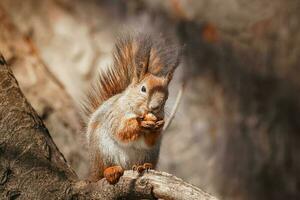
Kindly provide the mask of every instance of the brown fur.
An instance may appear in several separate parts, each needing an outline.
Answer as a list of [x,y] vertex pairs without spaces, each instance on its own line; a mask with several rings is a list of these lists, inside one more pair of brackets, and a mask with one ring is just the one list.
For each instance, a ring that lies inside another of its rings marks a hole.
[[[150,80],[147,83],[148,87],[151,88],[150,92],[161,90],[159,91],[165,92],[167,92],[163,90],[165,90],[165,87],[164,87],[167,83],[166,84],[165,79],[162,79],[155,76],[151,74],[147,74],[146,77]],[[150,94],[151,96],[151,93]]]

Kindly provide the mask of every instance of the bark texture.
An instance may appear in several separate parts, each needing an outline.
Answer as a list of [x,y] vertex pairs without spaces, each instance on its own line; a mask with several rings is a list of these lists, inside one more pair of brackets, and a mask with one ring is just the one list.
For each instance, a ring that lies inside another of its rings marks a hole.
[[64,157],[56,147],[43,123],[26,99],[20,90],[18,84],[11,71],[5,63],[3,57],[1,57],[0,74],[0,165],[0,199],[15,199],[22,196],[22,199],[52,199],[63,198],[68,199],[69,193],[71,186],[71,180],[75,180],[76,176],[72,169],[67,165]]
[[81,138],[84,138],[80,135],[81,127],[80,120],[78,112],[72,98],[67,92],[64,85],[56,77],[40,57],[39,49],[32,40],[30,36],[20,32],[18,28],[13,23],[8,13],[0,6],[0,48],[2,53],[6,59],[18,81],[23,92],[26,97],[51,132],[55,142],[63,153],[67,160],[72,166],[76,166],[75,169],[76,173],[80,169],[84,168],[87,161],[86,151],[78,151],[78,146],[82,146]]

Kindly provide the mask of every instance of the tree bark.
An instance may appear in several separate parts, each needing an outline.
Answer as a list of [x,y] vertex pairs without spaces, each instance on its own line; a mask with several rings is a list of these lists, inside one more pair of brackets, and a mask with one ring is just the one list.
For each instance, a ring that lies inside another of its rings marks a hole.
[[[42,119],[49,129],[55,142],[76,172],[82,175],[82,171],[85,171],[87,159],[86,151],[77,151],[78,146],[82,145],[82,138],[80,134],[81,128],[79,115],[73,100],[67,92],[63,84],[54,76],[40,57],[39,50],[31,39],[31,37],[20,32],[9,16],[9,12],[6,12],[0,4],[0,45],[1,53],[3,54],[20,84],[21,89],[26,97]],[[68,138],[67,140],[63,138]]]
[[68,192],[71,187],[71,181],[77,178],[75,173],[67,164],[64,157],[57,148],[42,121],[28,102],[20,90],[17,82],[10,68],[6,65],[3,57],[1,57],[0,74],[0,159],[0,199],[14,199],[18,197],[22,197],[22,199],[52,199],[65,197],[69,196]]
[[63,155],[61,154],[39,116],[28,102],[19,88],[19,86],[11,70],[7,65],[5,60],[1,54],[0,65],[0,199],[7,199],[96,199],[139,199],[143,198],[152,199],[160,198],[169,199],[202,199],[209,200],[216,199],[203,191],[175,177],[165,173],[161,173],[153,171],[147,172],[143,175],[138,175],[137,172],[126,171],[125,174],[115,186],[110,185],[103,179],[96,183],[89,183],[85,181],[80,181],[75,173],[67,163]]

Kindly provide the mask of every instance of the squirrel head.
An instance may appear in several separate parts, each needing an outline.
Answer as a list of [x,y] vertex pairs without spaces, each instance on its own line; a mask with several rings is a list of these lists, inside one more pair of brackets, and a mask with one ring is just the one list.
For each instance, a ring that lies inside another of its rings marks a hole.
[[166,101],[168,97],[168,85],[169,81],[167,78],[163,77],[156,76],[152,74],[146,74],[143,79],[138,82],[134,82],[127,88],[126,93],[127,98],[129,99],[128,104],[133,112],[139,116],[143,116],[148,113],[153,113],[156,117],[160,118],[164,118],[164,108]]
[[83,106],[85,115],[88,117],[99,108],[101,104],[113,96],[119,94],[123,94],[121,100],[125,110],[142,117],[141,115],[151,112],[159,118],[164,116],[164,106],[168,96],[168,86],[179,63],[181,52],[181,48],[169,41],[168,43],[164,38],[142,33],[139,33],[134,35],[125,35],[119,38],[116,44],[113,54],[113,65],[101,71],[97,80],[96,84],[92,86],[92,91],[88,94],[86,102]]
[[130,99],[128,104],[133,112],[138,115],[142,116],[150,112],[160,118],[164,118],[164,108],[168,95],[168,86],[178,65],[179,59],[179,52],[178,48],[171,48],[163,42],[156,42],[148,35],[141,35],[132,41],[124,43],[127,44],[120,49],[123,49],[122,53],[117,56],[119,61],[125,60],[128,62],[120,62],[127,64],[125,68],[130,70],[131,78],[129,86],[126,89],[126,94]]

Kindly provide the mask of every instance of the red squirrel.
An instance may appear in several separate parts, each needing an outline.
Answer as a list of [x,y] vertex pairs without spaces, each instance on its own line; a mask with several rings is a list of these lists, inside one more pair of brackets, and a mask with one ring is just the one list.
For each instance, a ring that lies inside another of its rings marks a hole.
[[162,135],[162,129],[164,125],[164,109],[166,101],[168,97],[168,86],[179,63],[179,50],[177,46],[168,44],[162,37],[154,37],[147,34],[139,33],[137,34],[124,36],[117,41],[113,54],[113,64],[109,67],[100,71],[99,77],[89,93],[85,107],[85,112],[88,118],[87,125],[87,137],[89,149],[90,165],[90,171],[89,180],[94,182],[104,177],[111,184],[115,184],[123,174],[124,170],[131,169],[141,172],[144,170],[155,168],[158,160]]

